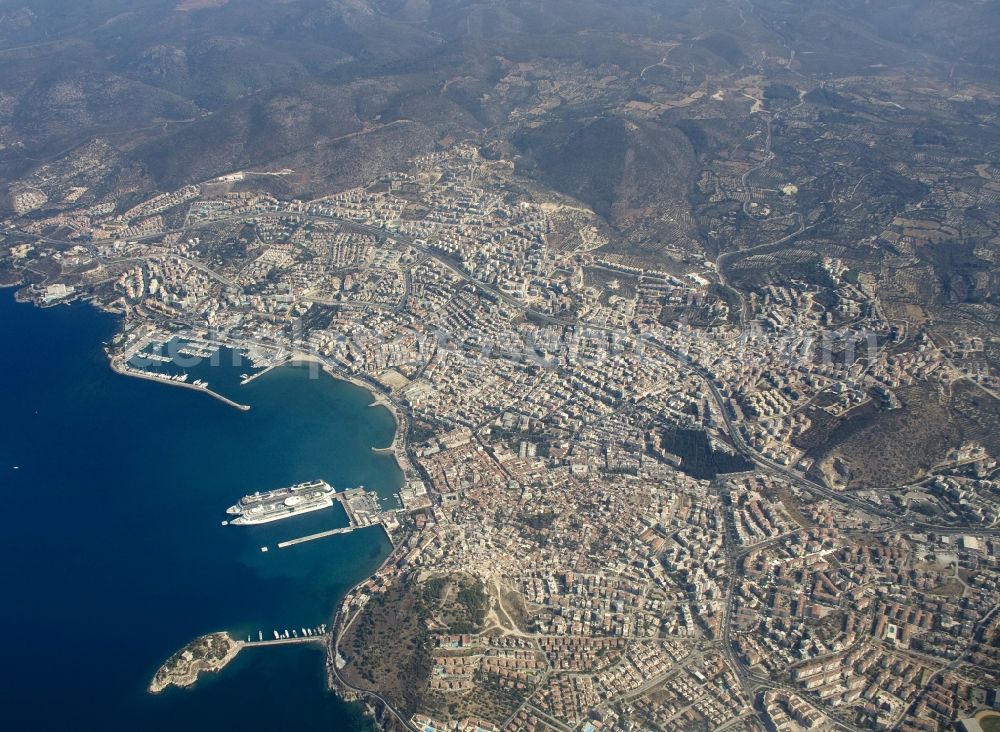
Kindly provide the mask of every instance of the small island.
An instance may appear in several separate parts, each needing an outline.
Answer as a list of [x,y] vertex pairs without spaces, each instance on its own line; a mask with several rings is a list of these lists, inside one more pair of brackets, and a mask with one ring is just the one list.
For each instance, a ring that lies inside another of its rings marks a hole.
[[182,688],[192,686],[201,672],[218,672],[232,661],[243,647],[244,643],[233,638],[227,632],[217,632],[195,638],[167,660],[155,674],[148,688],[150,693],[159,693],[171,685]]

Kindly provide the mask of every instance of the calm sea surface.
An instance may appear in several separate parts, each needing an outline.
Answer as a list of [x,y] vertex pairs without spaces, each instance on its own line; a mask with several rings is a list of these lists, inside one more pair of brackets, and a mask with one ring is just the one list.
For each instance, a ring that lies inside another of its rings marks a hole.
[[194,688],[150,696],[144,689],[160,663],[194,636],[224,628],[240,636],[326,623],[343,592],[376,569],[391,547],[379,527],[278,550],[276,542],[347,523],[340,507],[258,527],[221,527],[226,508],[246,493],[322,477],[339,489],[363,484],[389,499],[403,481],[393,458],[370,449],[390,443],[395,425],[387,410],[370,407],[369,392],[295,365],[279,368],[244,386],[236,386],[242,368],[223,365],[208,373],[210,383],[253,409],[244,413],[197,392],[113,374],[101,347],[115,332],[115,320],[83,304],[41,310],[14,302],[11,289],[0,292],[0,629],[0,715],[4,728],[18,730],[358,730],[366,727],[357,710],[325,692],[323,651],[305,646],[247,649],[220,675],[200,681]]

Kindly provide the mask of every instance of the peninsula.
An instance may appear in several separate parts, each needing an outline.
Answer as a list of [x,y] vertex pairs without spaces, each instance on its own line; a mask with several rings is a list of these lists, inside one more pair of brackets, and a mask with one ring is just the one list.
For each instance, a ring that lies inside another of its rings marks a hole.
[[197,680],[200,674],[218,672],[230,663],[244,646],[243,642],[235,639],[225,632],[215,632],[194,639],[173,655],[161,666],[154,676],[148,687],[150,693],[157,694],[172,686],[183,688],[192,686]]

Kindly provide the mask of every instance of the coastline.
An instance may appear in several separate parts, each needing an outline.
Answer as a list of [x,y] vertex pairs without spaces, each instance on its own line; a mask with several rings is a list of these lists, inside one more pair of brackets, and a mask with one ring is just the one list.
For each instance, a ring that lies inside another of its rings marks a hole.
[[[218,672],[227,665],[247,644],[224,633],[216,633],[194,639],[165,663],[149,686],[149,691],[154,694],[171,685],[185,687],[193,685],[201,672]],[[407,421],[400,408],[373,384],[338,369],[318,356],[302,352],[293,352],[288,356],[268,365],[245,380],[241,385],[245,385],[271,371],[288,364],[316,364],[331,378],[350,383],[367,391],[374,397],[369,407],[384,407],[392,415],[394,426],[393,440],[388,446],[370,448],[374,453],[393,454],[401,472],[406,476],[409,463],[405,453]],[[364,702],[364,707],[369,716],[376,720],[376,710],[369,699],[385,707],[405,729],[413,729],[409,722],[404,718],[380,695],[376,692],[353,687],[341,677],[336,667],[341,628],[344,597],[334,610],[334,627],[326,643],[327,661],[327,688],[346,702]],[[159,688],[154,688],[161,676],[168,673],[168,667],[186,652],[219,635],[224,635],[235,647],[220,660],[204,664],[201,659],[187,659],[190,666],[175,676],[179,679],[159,683]],[[380,571],[398,558],[392,536],[385,524],[379,524],[394,548],[374,572]],[[159,382],[176,384],[201,391],[206,390],[181,382],[171,382],[138,374],[130,374],[122,369],[123,373]],[[369,580],[365,579],[351,587],[345,594],[345,598]],[[237,404],[213,392],[209,392],[223,401],[239,408]],[[118,371],[120,367],[113,359],[113,365]]]
[[[161,384],[177,386],[206,394],[229,406],[242,411],[249,411],[251,407],[233,400],[209,388],[149,375],[127,370],[119,359],[109,353],[110,368],[117,374],[146,380]],[[20,289],[13,294],[16,303],[29,305],[43,310],[61,305],[69,305],[79,301],[92,306],[102,312],[117,316],[121,314],[109,308],[83,297],[79,297],[48,303],[42,303],[30,298],[19,298]],[[281,365],[281,361],[264,369],[248,378],[243,384],[249,383],[256,378]],[[19,287],[23,283],[18,281],[11,283],[0,283],[0,289]]]
[[[214,652],[205,653],[205,646],[199,646],[199,641],[204,641],[207,636],[199,636],[189,641],[178,650],[174,645],[175,652],[163,664],[162,669],[173,661],[168,670],[158,678],[150,678],[148,668],[141,668],[134,672],[129,672],[129,679],[139,679],[140,689],[145,686],[150,696],[161,694],[168,698],[168,702],[154,702],[158,704],[183,704],[195,697],[188,694],[181,694],[170,687],[177,689],[206,686],[212,688],[203,692],[198,692],[199,696],[203,693],[215,693],[211,690],[216,688],[214,676],[219,674],[229,666],[242,648],[253,647],[226,632],[227,638],[216,642]],[[354,410],[360,419],[364,419],[361,408],[371,401],[368,406],[385,406],[393,416],[393,426],[392,441],[387,448],[372,448],[370,442],[359,449],[363,452],[365,447],[371,450],[388,450],[400,444],[405,444],[405,439],[398,437],[402,427],[407,424],[404,414],[401,418],[394,408],[391,401],[379,394],[375,384],[339,371],[336,366],[324,363],[322,357],[296,353],[297,358],[278,358],[275,362],[254,373],[254,378],[275,369],[292,361],[314,361],[334,379],[348,382],[365,389],[371,396],[367,399],[360,398],[354,401]],[[239,404],[211,390],[188,383],[171,380],[167,378],[159,378],[154,374],[147,375],[130,371],[128,365],[120,356],[116,357],[108,352],[107,348],[102,348],[102,353],[116,376],[132,376],[163,384],[173,384],[200,391],[206,391],[219,401],[238,409],[247,410],[249,406]],[[120,314],[100,306],[99,303],[81,299],[76,301],[86,305],[94,305],[94,310],[116,316],[117,330],[121,327]],[[333,596],[331,604],[323,603],[322,612],[327,613],[335,613],[343,599]],[[107,343],[110,336],[102,333],[99,337],[89,340],[99,348],[102,340]],[[19,304],[31,305],[31,309],[43,310],[38,303],[28,299],[22,302],[15,300]],[[328,680],[324,678],[321,684],[328,692],[330,687]],[[383,531],[389,538],[391,544],[392,538],[387,527],[383,525]],[[205,409],[205,403],[193,402],[193,406]],[[95,362],[98,371],[102,365],[100,355]],[[375,570],[366,560],[363,568]],[[185,650],[189,652],[188,656],[182,660],[180,656]],[[322,642],[328,646],[328,639],[318,639],[316,643]],[[231,668],[227,671],[227,676],[238,672]],[[163,648],[152,651],[157,655],[162,654]],[[220,684],[217,688],[228,688],[227,684]],[[352,701],[336,694],[342,701]],[[384,561],[378,565],[380,569],[386,565]],[[204,678],[201,674],[209,674],[209,679]],[[349,580],[342,587],[353,584]],[[363,582],[356,582],[353,587],[357,587]],[[146,705],[148,702],[136,702],[140,705]],[[202,628],[195,628],[196,632],[205,630]],[[141,680],[146,680],[148,684],[142,685]],[[380,429],[384,430],[384,420]],[[345,713],[338,711],[335,713],[343,715]],[[350,559],[352,563],[358,559]],[[205,684],[206,680],[212,683]],[[328,706],[331,702],[325,702]],[[242,669],[238,673],[242,674]],[[210,405],[206,408],[211,409]]]
[[[377,691],[354,686],[341,675],[341,669],[347,664],[340,651],[340,643],[343,635],[361,614],[364,606],[360,606],[345,617],[345,612],[348,608],[346,601],[363,582],[351,588],[336,609],[327,647],[327,686],[331,692],[348,702],[363,703],[367,714],[382,727],[379,721],[379,705],[401,725],[407,732],[419,732],[408,719]],[[378,571],[398,560],[398,545],[386,558],[380,566]]]
[[[394,421],[394,430],[392,442],[386,446],[378,447],[372,446],[371,450],[376,453],[393,455],[401,472],[406,476],[411,474],[412,470],[405,452],[406,439],[405,434],[408,428],[408,423],[400,407],[397,405],[374,384],[363,380],[332,365],[318,356],[302,352],[294,352],[285,359],[269,367],[265,371],[287,363],[316,364],[332,378],[348,382],[369,392],[374,400],[368,407],[381,407],[390,412]],[[263,371],[254,376],[263,375]]]
[[[339,650],[341,636],[346,627],[357,618],[357,613],[345,622],[343,615],[346,600],[369,579],[365,579],[349,589],[336,607],[329,640],[326,647],[327,659],[327,688],[346,702],[363,703],[366,712],[374,720],[378,720],[377,705],[383,706],[405,730],[414,730],[413,726],[383,697],[376,691],[354,687],[340,675],[338,664],[342,657]],[[405,451],[407,440],[408,422],[401,408],[373,384],[338,369],[317,356],[301,352],[296,352],[270,368],[287,363],[309,363],[318,365],[332,378],[343,380],[366,390],[373,395],[374,400],[369,407],[383,407],[389,411],[393,418],[395,426],[392,442],[388,446],[371,448],[373,452],[393,454],[399,468],[405,477],[413,472]],[[395,544],[387,528],[382,526],[393,548],[373,574],[377,573],[398,560],[397,551],[401,545]]]
[[[149,693],[158,694],[171,686],[186,688],[194,685],[200,673],[217,673],[223,670],[248,644],[223,631],[195,638],[164,663],[148,686]],[[409,463],[405,453],[407,422],[399,407],[373,384],[338,369],[317,356],[301,352],[294,352],[287,357],[270,364],[241,382],[242,386],[286,364],[316,364],[330,377],[364,389],[374,397],[369,407],[385,407],[393,417],[394,429],[392,441],[388,446],[371,448],[372,452],[394,455],[398,467],[405,477]],[[336,629],[340,622],[344,598],[338,602],[334,612],[334,631],[325,643],[327,655],[327,689],[347,703],[362,703],[367,716],[377,720],[376,709],[368,699],[384,706],[408,731],[414,728],[377,692],[351,687],[339,674],[336,668],[339,639]],[[223,402],[244,411],[251,409],[206,388],[126,371],[117,359],[111,358],[112,369],[121,374],[206,392]],[[195,657],[194,652],[221,640],[229,645],[223,655],[213,658]],[[376,570],[377,572],[398,559],[392,535],[384,524],[379,524],[393,548]],[[368,580],[356,584],[345,593],[345,598]]]

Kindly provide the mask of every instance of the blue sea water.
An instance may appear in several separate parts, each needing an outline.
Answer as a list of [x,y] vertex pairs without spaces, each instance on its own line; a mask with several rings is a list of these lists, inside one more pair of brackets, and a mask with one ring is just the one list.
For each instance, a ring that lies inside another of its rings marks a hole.
[[[304,367],[284,366],[226,395],[253,408],[245,413],[194,391],[118,375],[109,368],[101,346],[115,334],[115,319],[82,303],[43,310],[15,302],[10,290],[0,292],[0,585],[0,725],[14,730],[358,730],[366,726],[358,710],[325,691],[324,652],[311,646],[247,649],[221,674],[200,680],[194,688],[149,695],[145,688],[158,665],[193,636],[224,629],[240,636],[329,623],[339,597],[378,566],[391,547],[378,527],[278,550],[276,542],[347,523],[340,508],[255,527],[222,527],[226,508],[244,494],[322,477],[340,489],[362,484],[388,497],[403,484],[395,459],[370,449],[391,442],[395,424],[386,409],[370,407],[371,393]],[[220,382],[236,383],[239,374],[220,373]]]

